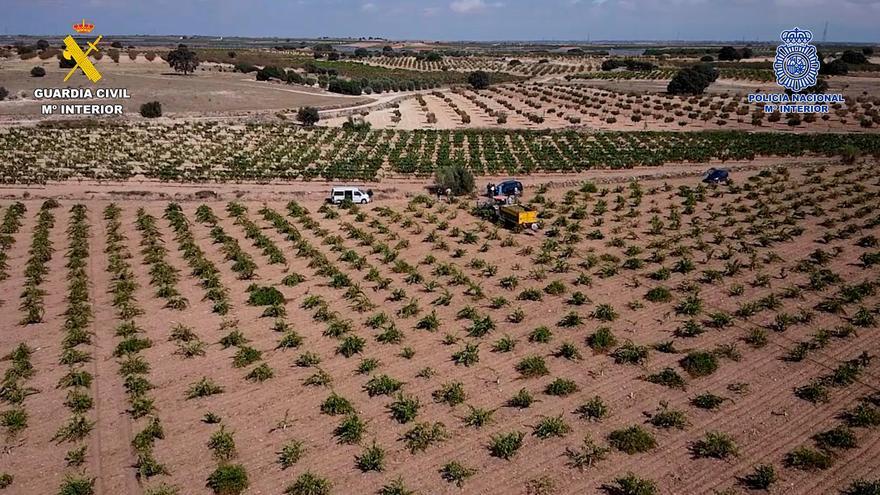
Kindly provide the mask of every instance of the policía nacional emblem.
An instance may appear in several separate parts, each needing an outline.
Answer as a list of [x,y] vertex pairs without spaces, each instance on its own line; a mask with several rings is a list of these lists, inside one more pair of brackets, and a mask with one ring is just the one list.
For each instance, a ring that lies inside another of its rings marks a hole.
[[775,60],[773,65],[777,80],[777,84],[794,92],[799,92],[811,86],[816,86],[820,65],[816,47],[810,44],[813,37],[812,31],[796,28],[784,31],[779,36],[784,43],[777,47]]

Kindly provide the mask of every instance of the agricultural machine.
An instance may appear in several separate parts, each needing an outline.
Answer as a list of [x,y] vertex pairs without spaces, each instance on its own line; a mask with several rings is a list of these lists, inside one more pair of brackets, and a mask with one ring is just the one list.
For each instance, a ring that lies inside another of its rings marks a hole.
[[491,184],[487,185],[486,194],[487,198],[477,204],[476,212],[477,216],[499,223],[516,231],[528,230],[537,231],[540,227],[537,210],[520,203],[519,199],[523,189],[522,183],[514,180],[508,180],[497,185]]

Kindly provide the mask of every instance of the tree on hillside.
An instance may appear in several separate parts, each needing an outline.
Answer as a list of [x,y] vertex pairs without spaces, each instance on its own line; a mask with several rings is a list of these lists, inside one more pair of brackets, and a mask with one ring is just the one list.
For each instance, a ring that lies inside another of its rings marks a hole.
[[848,72],[848,64],[841,59],[836,59],[828,63],[820,63],[820,74],[827,75],[846,75]]
[[145,118],[157,118],[162,116],[162,107],[160,102],[156,101],[153,101],[142,104],[140,108],[140,115]]
[[869,46],[867,46],[862,48],[862,52],[865,56],[869,57],[873,55],[874,53],[874,48]]
[[180,44],[177,49],[170,51],[167,56],[167,60],[171,68],[178,72],[183,72],[186,76],[186,74],[194,72],[200,62],[196,53],[192,51],[184,44]]
[[471,171],[461,162],[456,161],[446,165],[442,165],[437,168],[436,175],[436,179],[437,185],[443,193],[447,189],[451,190],[452,194],[457,196],[472,193],[475,188],[475,179]]
[[37,41],[36,46],[38,50],[44,50],[48,49],[50,45],[49,45],[48,41],[41,39]]
[[0,87],[0,101],[3,101],[8,95],[9,94],[7,89],[4,87]]
[[859,65],[868,63],[868,61],[864,54],[853,50],[845,50],[840,58],[844,62],[848,64],[855,65]]
[[44,77],[46,74],[45,68],[37,66],[33,67],[30,73],[32,77]]
[[725,46],[719,51],[718,56],[718,61],[730,61],[739,60],[743,57],[738,50],[731,46]]
[[754,54],[753,50],[749,47],[744,47],[740,52],[742,60],[743,59],[748,59],[752,58]]
[[479,90],[486,89],[490,86],[491,82],[490,76],[487,72],[483,71],[475,71],[470,74],[468,78],[468,82],[475,90]]
[[256,75],[256,81],[267,81],[273,78],[275,79],[284,80],[287,78],[286,73],[282,68],[274,66],[267,66],[258,71]]
[[354,53],[355,58],[365,58],[370,56],[370,51],[365,48],[357,48]]
[[312,126],[318,123],[320,119],[320,117],[318,109],[314,107],[301,107],[297,114],[297,120],[301,123],[306,126]]
[[624,63],[622,61],[615,59],[609,59],[602,62],[601,67],[601,71],[610,71],[624,66]]
[[701,64],[691,67],[682,69],[677,72],[668,85],[667,90],[669,94],[702,94],[709,85],[717,79],[719,75],[719,71],[713,67],[707,64]]
[[389,45],[385,45],[382,50],[384,52],[382,53],[387,55],[393,53],[394,51],[393,47]]

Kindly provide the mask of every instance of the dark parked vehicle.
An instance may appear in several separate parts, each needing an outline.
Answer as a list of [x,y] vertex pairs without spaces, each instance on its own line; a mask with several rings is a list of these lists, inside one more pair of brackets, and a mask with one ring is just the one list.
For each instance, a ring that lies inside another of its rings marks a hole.
[[729,181],[729,171],[725,169],[721,169],[711,168],[704,174],[703,179],[703,183],[709,183],[716,184],[724,182],[725,183]]
[[516,180],[507,180],[495,185],[490,183],[487,187],[487,196],[512,196],[522,194],[523,190],[523,186],[521,182]]

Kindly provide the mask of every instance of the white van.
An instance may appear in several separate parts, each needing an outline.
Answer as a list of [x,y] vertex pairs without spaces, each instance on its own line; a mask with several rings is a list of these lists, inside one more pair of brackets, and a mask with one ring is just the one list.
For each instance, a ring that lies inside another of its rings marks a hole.
[[329,199],[327,200],[332,204],[340,204],[347,200],[348,200],[356,204],[366,204],[371,202],[372,192],[371,190],[362,191],[359,187],[332,187]]

